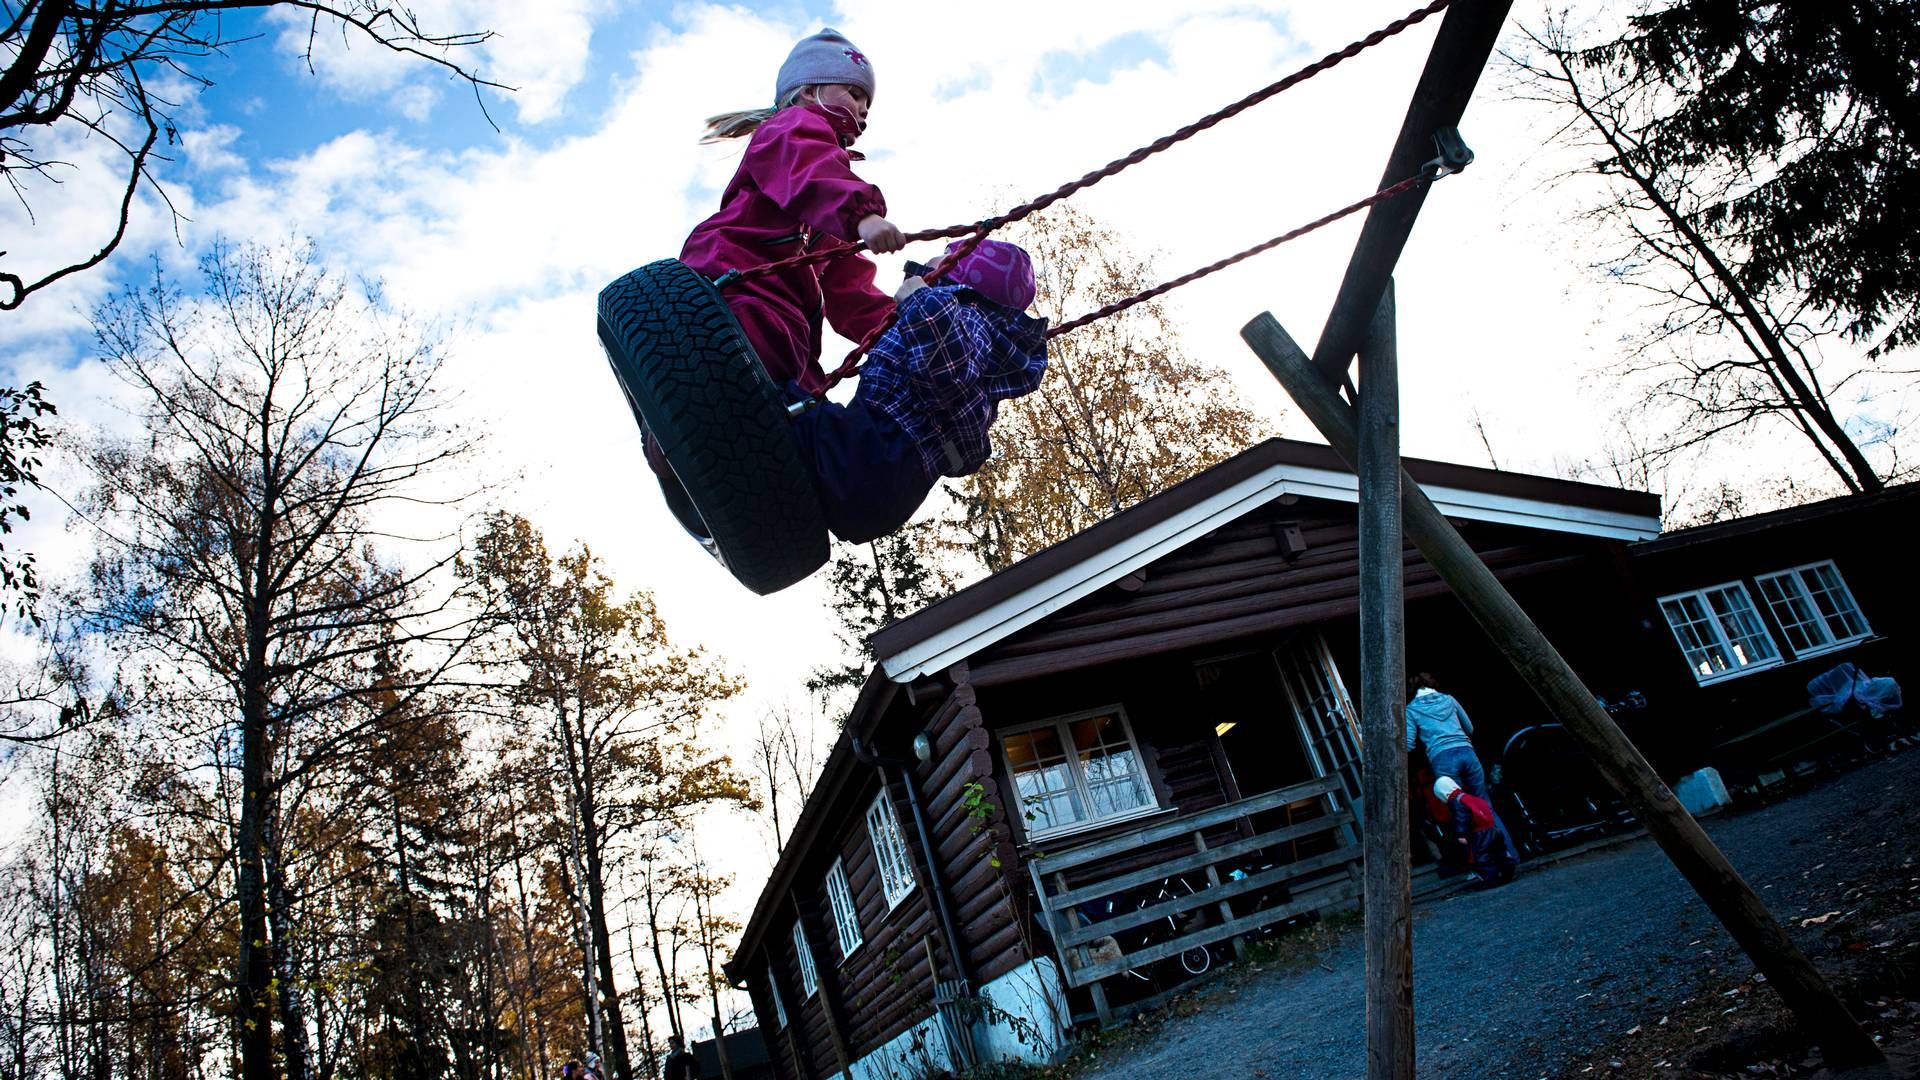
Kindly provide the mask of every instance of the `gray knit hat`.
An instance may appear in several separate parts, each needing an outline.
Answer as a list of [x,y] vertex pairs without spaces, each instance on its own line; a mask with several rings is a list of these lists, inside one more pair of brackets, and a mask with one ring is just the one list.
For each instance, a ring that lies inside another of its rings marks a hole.
[[775,97],[776,103],[784,101],[790,93],[805,86],[831,84],[859,87],[872,99],[875,87],[874,74],[868,58],[835,29],[823,28],[820,32],[798,42],[779,69]]

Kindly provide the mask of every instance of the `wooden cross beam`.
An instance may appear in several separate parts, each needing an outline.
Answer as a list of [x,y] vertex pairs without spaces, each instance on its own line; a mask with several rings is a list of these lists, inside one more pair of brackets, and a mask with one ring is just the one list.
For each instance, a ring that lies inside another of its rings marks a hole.
[[[1363,717],[1366,760],[1366,897],[1368,1079],[1413,1080],[1414,1066],[1406,775],[1398,716],[1404,671],[1400,577],[1401,527],[1520,674],[1628,803],[1675,865],[1773,985],[1834,1069],[1884,1070],[1884,1055],[1761,902],[1518,604],[1398,463],[1397,351],[1390,288],[1392,273],[1424,200],[1425,186],[1371,208],[1313,356],[1308,357],[1269,313],[1243,327],[1242,336],[1358,477],[1362,538]],[[1510,0],[1462,0],[1449,9],[1436,38],[1387,165],[1383,186],[1412,175],[1434,155],[1434,133],[1457,125],[1511,6]],[[1357,351],[1361,356],[1358,405],[1347,404],[1338,390]]]

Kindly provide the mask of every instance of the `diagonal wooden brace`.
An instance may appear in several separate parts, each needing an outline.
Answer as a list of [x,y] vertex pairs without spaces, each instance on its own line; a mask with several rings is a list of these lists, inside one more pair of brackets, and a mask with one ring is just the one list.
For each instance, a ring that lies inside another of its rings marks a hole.
[[[1403,469],[1400,480],[1403,530],[1534,692],[1578,742],[1607,781],[1619,791],[1665,853],[1793,1011],[1805,1032],[1822,1048],[1829,1069],[1883,1069],[1884,1055],[1754,892],[1612,720],[1549,641],[1455,529]],[[1241,335],[1344,460],[1358,466],[1359,432],[1357,410],[1342,400],[1331,379],[1343,374],[1344,364],[1331,374],[1308,357],[1271,314],[1263,313],[1244,327]]]

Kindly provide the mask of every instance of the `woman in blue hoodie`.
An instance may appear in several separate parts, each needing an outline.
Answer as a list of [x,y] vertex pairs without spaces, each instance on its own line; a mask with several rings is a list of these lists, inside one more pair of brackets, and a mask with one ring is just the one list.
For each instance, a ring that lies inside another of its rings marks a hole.
[[1437,776],[1451,776],[1462,788],[1479,799],[1491,801],[1483,768],[1470,739],[1472,724],[1457,700],[1437,690],[1437,681],[1430,673],[1420,672],[1412,680],[1413,693],[1405,708],[1407,751],[1412,752],[1417,744],[1422,747]]

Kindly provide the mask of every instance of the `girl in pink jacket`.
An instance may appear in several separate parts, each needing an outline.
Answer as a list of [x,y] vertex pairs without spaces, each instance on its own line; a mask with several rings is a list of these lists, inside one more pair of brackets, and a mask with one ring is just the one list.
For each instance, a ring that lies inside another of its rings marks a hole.
[[[864,131],[875,80],[868,58],[830,27],[798,43],[778,72],[775,108],[723,114],[709,119],[706,141],[751,137],[738,169],[725,191],[720,210],[695,228],[684,245],[680,261],[708,277],[758,266],[808,251],[861,241],[880,254],[900,250],[904,234],[886,219],[886,202],[879,189],[853,174],[851,146]],[[756,354],[776,384],[792,383],[810,396],[824,392],[821,314],[842,337],[859,342],[894,311],[894,299],[874,286],[875,266],[869,259],[848,257],[740,280],[726,287],[726,298]]]
[[[853,400],[846,406],[823,400],[794,420],[793,437],[815,480],[829,529],[844,542],[865,542],[899,528],[916,511],[940,475],[963,476],[983,464],[998,402],[1036,389],[1045,370],[1045,321],[1023,314],[1035,295],[1034,275],[1025,251],[991,239],[949,268],[945,281],[929,289],[915,271],[898,293],[898,321],[874,344]],[[875,80],[868,58],[830,27],[799,42],[779,70],[774,108],[724,114],[709,119],[706,141],[751,137],[719,210],[693,230],[681,253],[681,262],[708,278],[859,240],[878,253],[898,251],[905,237],[888,219],[881,191],[853,174],[851,146],[864,131]],[[732,280],[722,292],[762,367],[790,397],[822,397],[828,382],[821,363],[823,320],[842,336],[858,342],[896,314],[896,300],[876,288],[873,262],[853,255]],[[671,471],[649,436],[648,461],[665,482]]]

